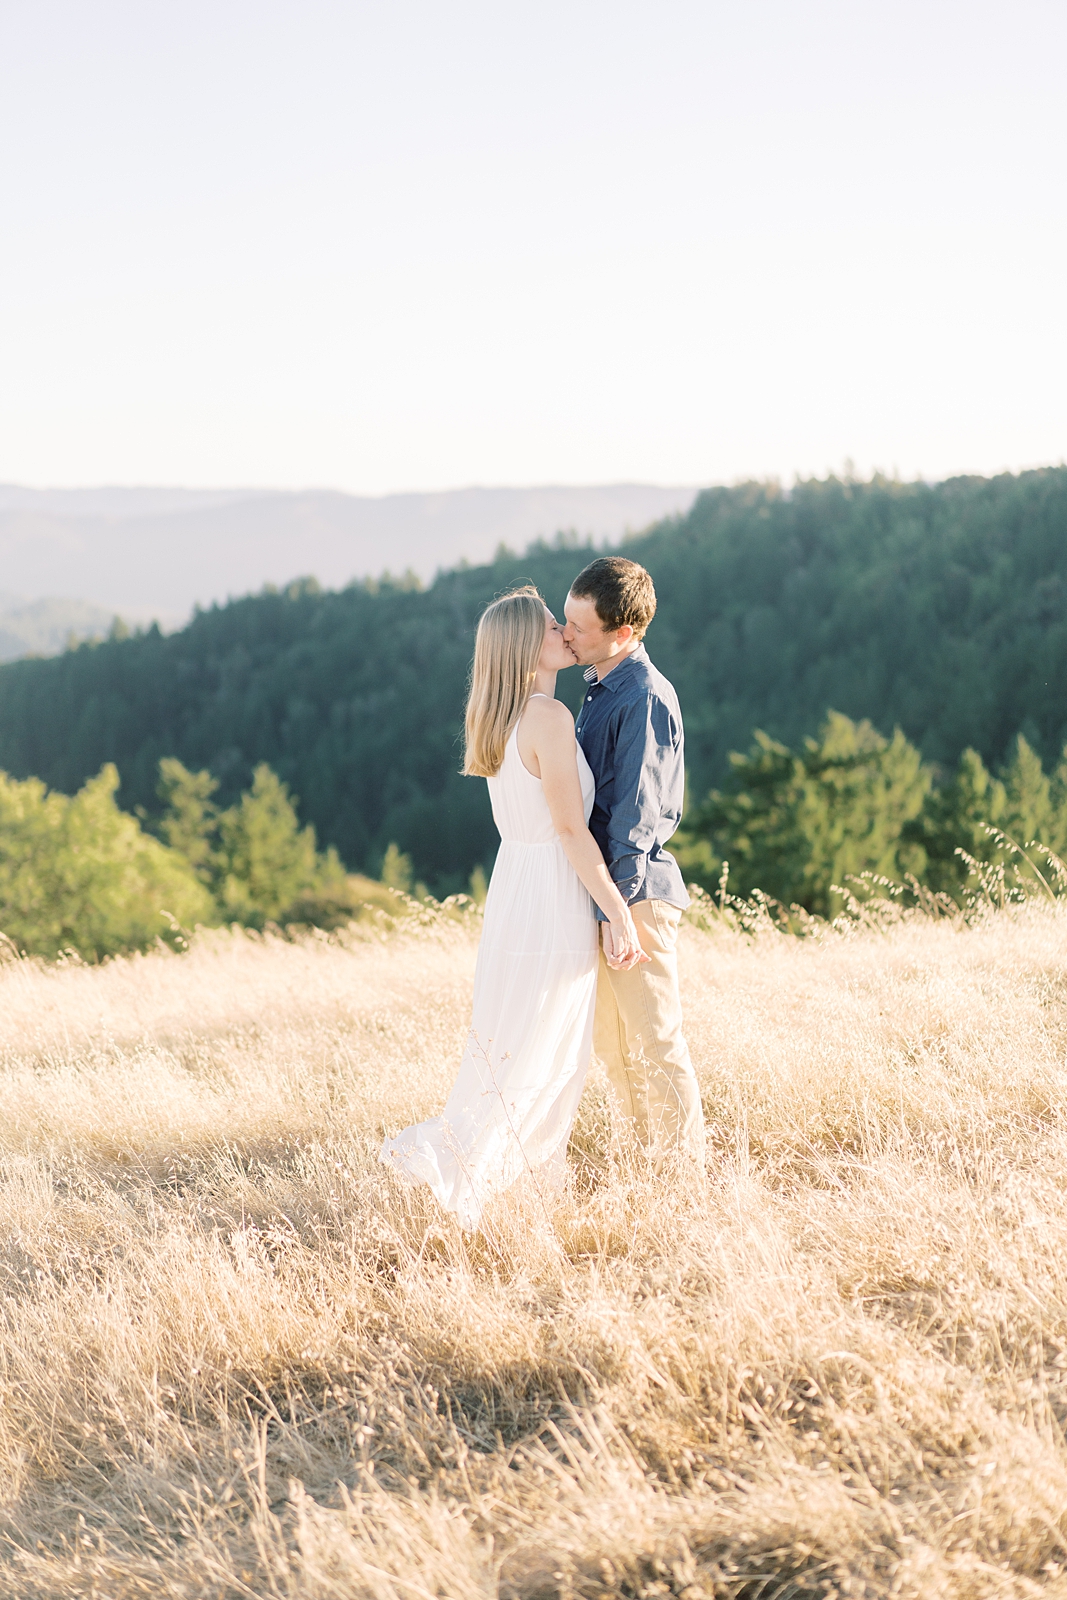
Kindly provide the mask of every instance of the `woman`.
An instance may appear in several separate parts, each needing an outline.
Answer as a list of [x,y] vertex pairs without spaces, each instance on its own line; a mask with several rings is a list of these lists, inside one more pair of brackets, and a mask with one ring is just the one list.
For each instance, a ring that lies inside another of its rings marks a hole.
[[590,1054],[598,952],[591,895],[610,920],[617,964],[626,968],[644,958],[630,911],[614,884],[587,825],[594,794],[593,776],[576,742],[571,714],[554,698],[556,674],[576,661],[537,590],[525,587],[490,604],[479,623],[466,717],[465,773],[486,776],[501,843],[490,882],[475,977],[472,1024],[457,1079],[442,1114],[385,1141],[380,1159],[411,1183],[425,1182],[465,1228],[478,1226],[485,1201],[528,1172],[541,1188],[558,1186]]

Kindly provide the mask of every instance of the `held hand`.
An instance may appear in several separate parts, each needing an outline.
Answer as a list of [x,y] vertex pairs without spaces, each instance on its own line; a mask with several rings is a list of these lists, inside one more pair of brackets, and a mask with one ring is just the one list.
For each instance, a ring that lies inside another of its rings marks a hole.
[[603,938],[605,955],[610,967],[615,970],[626,971],[638,964],[650,960],[641,947],[633,917],[627,909],[624,916],[614,921],[603,924]]

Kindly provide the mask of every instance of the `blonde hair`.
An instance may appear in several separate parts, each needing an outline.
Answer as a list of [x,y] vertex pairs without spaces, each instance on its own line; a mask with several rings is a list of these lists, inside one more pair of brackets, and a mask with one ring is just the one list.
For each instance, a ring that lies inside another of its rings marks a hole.
[[493,601],[483,613],[478,626],[465,722],[466,742],[463,772],[468,775],[495,776],[502,766],[507,742],[531,694],[537,665],[545,643],[546,604],[535,587],[528,585]]

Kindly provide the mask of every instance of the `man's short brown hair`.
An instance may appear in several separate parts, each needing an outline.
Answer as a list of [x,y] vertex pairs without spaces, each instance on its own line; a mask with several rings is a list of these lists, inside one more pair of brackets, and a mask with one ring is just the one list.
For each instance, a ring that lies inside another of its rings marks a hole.
[[597,558],[585,567],[570,585],[570,593],[576,597],[593,599],[597,615],[606,631],[613,632],[625,625],[632,627],[636,638],[641,639],[655,614],[657,602],[652,578],[646,570],[635,562],[619,556]]

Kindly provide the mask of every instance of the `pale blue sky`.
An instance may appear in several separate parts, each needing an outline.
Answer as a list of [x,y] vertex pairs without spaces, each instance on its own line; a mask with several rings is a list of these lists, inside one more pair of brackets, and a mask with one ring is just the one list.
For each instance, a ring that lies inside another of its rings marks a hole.
[[111,483],[325,485],[366,492],[482,484],[635,480],[700,483],[840,467],[843,460],[928,477],[1062,460],[1067,453],[1067,95],[1067,9],[1061,0],[749,3],[427,0],[209,0],[0,0],[0,480],[49,485]]

